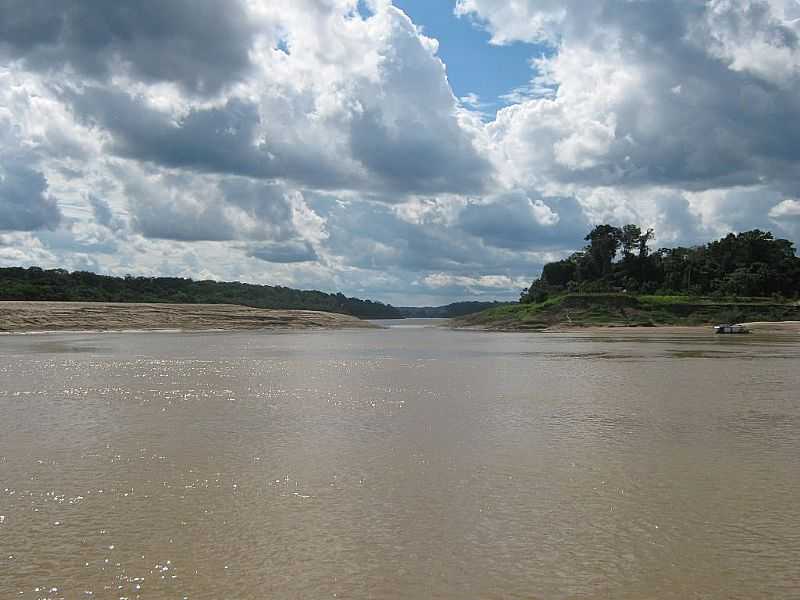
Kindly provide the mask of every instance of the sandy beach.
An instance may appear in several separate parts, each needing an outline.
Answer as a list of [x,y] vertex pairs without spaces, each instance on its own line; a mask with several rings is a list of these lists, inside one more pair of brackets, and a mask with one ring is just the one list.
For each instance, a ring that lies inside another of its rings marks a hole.
[[318,329],[375,328],[373,324],[348,315],[304,310],[271,310],[224,304],[154,304],[71,302],[0,302],[0,332],[82,331],[159,330],[175,330],[198,331],[203,330]]

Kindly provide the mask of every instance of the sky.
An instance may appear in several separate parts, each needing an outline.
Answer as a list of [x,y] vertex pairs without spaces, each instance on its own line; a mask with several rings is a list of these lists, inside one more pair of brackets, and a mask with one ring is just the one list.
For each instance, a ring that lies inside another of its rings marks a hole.
[[454,10],[454,3],[447,0],[397,0],[394,5],[408,15],[423,34],[439,41],[437,56],[446,65],[448,81],[455,96],[470,109],[483,113],[487,121],[494,118],[498,109],[513,103],[514,99],[529,88],[535,70],[530,60],[553,54],[552,50],[547,44],[518,41],[501,44],[491,44],[491,34],[468,14],[458,16]]
[[37,266],[113,274],[230,280],[333,291],[405,305],[435,305],[465,299],[515,299],[546,264],[578,250],[592,225],[633,223],[656,229],[655,246],[701,243],[733,231],[757,228],[800,242],[800,2],[787,0],[319,0],[141,0],[135,4],[86,0],[0,0],[0,266]]

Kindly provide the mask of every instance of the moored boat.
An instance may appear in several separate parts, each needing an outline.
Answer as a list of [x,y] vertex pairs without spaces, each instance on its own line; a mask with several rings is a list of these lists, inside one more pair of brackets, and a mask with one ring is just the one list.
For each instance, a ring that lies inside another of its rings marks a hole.
[[714,327],[715,333],[720,334],[746,334],[751,332],[743,325],[739,324],[721,324]]

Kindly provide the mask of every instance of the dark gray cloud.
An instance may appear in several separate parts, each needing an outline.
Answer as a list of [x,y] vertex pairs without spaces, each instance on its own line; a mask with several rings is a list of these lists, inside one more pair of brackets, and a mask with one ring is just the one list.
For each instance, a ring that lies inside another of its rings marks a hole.
[[326,246],[333,253],[342,257],[348,264],[364,269],[390,269],[394,268],[410,271],[443,270],[460,270],[475,267],[481,259],[474,253],[477,249],[473,241],[449,234],[444,228],[418,225],[401,220],[387,207],[366,203],[340,207],[328,214],[327,225],[330,237]]
[[188,175],[176,175],[163,175],[156,178],[128,177],[125,188],[131,215],[132,228],[147,238],[172,240],[185,242],[251,240],[281,242],[298,237],[292,219],[292,211],[284,186],[239,178],[226,178],[219,180],[196,179]]
[[98,80],[106,80],[119,69],[128,69],[135,78],[147,81],[175,81],[189,91],[202,94],[214,92],[245,74],[250,64],[249,53],[254,31],[239,0],[138,0],[134,2],[99,0],[1,0],[0,5],[0,51],[13,59],[20,59],[27,67],[42,71],[52,71],[66,66],[83,75]]
[[147,238],[187,242],[206,241],[228,241],[236,239],[236,230],[218,205],[202,205],[198,206],[161,201],[151,196],[140,196],[131,198],[132,221],[133,229]]
[[122,92],[91,86],[81,94],[69,95],[76,113],[85,122],[97,124],[109,131],[114,138],[109,150],[121,156],[152,162],[158,165],[176,168],[189,168],[206,172],[217,172],[256,176],[272,175],[267,154],[255,146],[254,135],[259,122],[258,111],[254,105],[238,100],[230,100],[221,108],[192,110],[176,123],[169,114],[148,107],[143,100]]
[[324,200],[313,203],[315,210],[326,218],[326,231],[330,234],[325,244],[326,251],[337,256],[349,266],[386,273],[411,279],[424,273],[439,272],[470,276],[489,274],[516,277],[535,273],[541,266],[541,260],[526,253],[493,246],[476,236],[464,232],[457,223],[451,224],[431,222],[411,223],[400,218],[387,206],[369,202],[354,202],[347,205],[331,204],[326,208],[319,206]]
[[270,243],[263,244],[249,248],[247,252],[248,255],[257,258],[266,262],[277,263],[293,263],[314,261],[318,259],[318,255],[313,248],[307,241],[301,240],[291,240],[286,242]]
[[458,217],[458,226],[466,232],[481,239],[489,246],[519,251],[523,250],[556,251],[575,247],[586,233],[590,227],[578,202],[571,198],[555,198],[531,200],[525,193],[516,192],[502,195],[485,204],[469,204]]
[[89,86],[81,93],[67,93],[66,97],[82,122],[100,126],[113,136],[109,151],[120,156],[172,168],[183,168],[203,172],[245,176],[262,179],[285,178],[301,182],[308,186],[325,188],[345,185],[347,179],[341,165],[322,155],[318,148],[292,144],[290,140],[277,140],[266,143],[256,139],[262,117],[255,103],[236,98],[229,99],[222,107],[193,109],[176,121],[171,115],[148,106],[143,99],[118,90]]
[[354,158],[359,161],[382,183],[383,189],[404,193],[434,193],[441,192],[464,193],[478,193],[484,188],[490,175],[490,166],[484,157],[479,156],[466,132],[462,130],[454,119],[445,119],[435,124],[425,120],[414,120],[386,125],[380,112],[367,112],[352,121],[350,143]]
[[91,194],[90,194],[88,198],[93,211],[93,215],[96,222],[105,227],[109,228],[112,226],[113,214],[107,202]]
[[6,160],[0,166],[0,230],[11,231],[30,231],[40,229],[54,229],[62,218],[56,200],[48,195],[48,182],[42,173],[27,166],[11,160]]
[[250,180],[243,178],[225,178],[218,185],[225,203],[236,207],[255,222],[259,224],[250,235],[256,239],[286,240],[294,236],[296,232],[292,221],[292,210],[287,195],[287,190],[283,185]]
[[198,193],[198,186],[192,186],[190,178],[185,176],[150,178],[128,174],[123,187],[128,204],[132,229],[147,238],[187,242],[200,241],[227,241],[236,239],[236,230],[224,210],[224,204],[212,195]]
[[92,210],[92,214],[96,223],[108,229],[121,238],[127,236],[129,229],[129,221],[125,215],[114,211],[109,203],[103,199],[98,197],[93,194],[88,194],[87,199]]

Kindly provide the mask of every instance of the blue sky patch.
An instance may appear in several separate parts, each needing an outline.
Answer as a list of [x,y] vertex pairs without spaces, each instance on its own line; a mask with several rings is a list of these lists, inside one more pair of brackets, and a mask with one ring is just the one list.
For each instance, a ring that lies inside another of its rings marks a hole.
[[467,105],[493,117],[497,110],[510,103],[501,97],[528,85],[536,73],[530,64],[530,59],[549,54],[553,51],[542,45],[521,43],[499,46],[490,44],[490,35],[467,18],[454,15],[454,3],[447,0],[394,0],[394,5],[404,11],[419,26],[428,37],[436,38],[439,42],[439,56],[447,66],[448,79],[456,96],[463,99],[475,94],[481,102],[476,106]]

